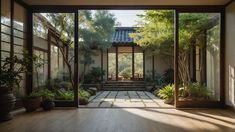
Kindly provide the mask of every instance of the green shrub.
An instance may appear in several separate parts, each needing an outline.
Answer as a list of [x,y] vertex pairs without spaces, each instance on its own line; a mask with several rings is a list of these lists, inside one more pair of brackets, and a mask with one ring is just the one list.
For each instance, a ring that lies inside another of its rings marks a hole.
[[79,97],[81,97],[90,98],[91,94],[85,90],[81,89],[80,91],[79,89]]
[[44,101],[49,100],[53,100],[55,96],[55,94],[49,90],[47,89],[40,89],[39,92],[41,96]]
[[73,100],[74,99],[74,95],[73,91],[61,90],[63,89],[57,91],[57,99],[62,100]]
[[172,84],[170,84],[164,87],[165,88],[160,89],[158,94],[160,98],[165,99],[166,99],[170,98],[174,96],[174,85]]
[[200,97],[207,98],[208,96],[208,94],[209,92],[205,84],[201,85],[198,83],[189,83],[187,87],[186,92],[187,93],[189,97],[195,97],[202,98]]

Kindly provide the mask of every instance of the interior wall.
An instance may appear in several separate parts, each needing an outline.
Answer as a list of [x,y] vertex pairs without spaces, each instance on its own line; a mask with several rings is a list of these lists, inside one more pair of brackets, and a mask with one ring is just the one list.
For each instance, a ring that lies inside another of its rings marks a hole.
[[225,80],[226,86],[225,84],[226,90],[226,96],[225,94],[226,100],[226,104],[231,106],[235,108],[235,2],[234,2],[226,8],[226,37],[225,56],[225,62],[226,60],[225,69]]
[[173,70],[174,66],[173,68],[174,65],[173,58],[166,57],[166,56],[157,55],[155,56],[154,57],[154,68],[156,72],[160,75],[162,75],[167,69],[172,68]]

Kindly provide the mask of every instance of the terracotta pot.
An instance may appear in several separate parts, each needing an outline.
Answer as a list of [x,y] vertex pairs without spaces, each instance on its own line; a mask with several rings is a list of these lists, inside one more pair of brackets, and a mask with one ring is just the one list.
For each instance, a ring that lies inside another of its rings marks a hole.
[[36,98],[31,98],[23,99],[23,104],[27,112],[31,112],[35,111],[40,107],[42,100],[42,98],[40,97],[34,97]]
[[12,94],[14,93],[8,93],[0,95],[0,120],[2,121],[6,121],[12,119],[12,114],[11,116],[10,111],[14,108],[16,99],[14,95]]

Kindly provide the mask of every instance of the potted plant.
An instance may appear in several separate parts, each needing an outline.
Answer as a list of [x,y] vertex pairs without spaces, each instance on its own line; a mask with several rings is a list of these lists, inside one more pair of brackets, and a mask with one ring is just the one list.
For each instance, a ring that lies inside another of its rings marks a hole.
[[160,89],[158,94],[160,97],[160,98],[164,99],[164,103],[169,104],[173,104],[174,100],[174,85],[172,84],[168,84],[168,85],[161,89]]
[[1,66],[0,73],[0,97],[0,119],[3,120],[10,120],[11,118],[10,111],[14,108],[16,99],[13,93],[14,90],[19,87],[20,82],[23,78],[22,74],[25,73],[30,73],[30,68],[31,68],[33,63],[30,62],[35,61],[37,60],[37,56],[33,55],[34,56],[31,56],[27,53],[29,52],[23,51],[23,57],[21,58],[14,56],[6,57],[4,61],[3,59],[3,65]]
[[31,112],[35,111],[40,107],[42,100],[41,94],[39,92],[35,91],[36,92],[33,92],[29,95],[24,98],[23,99],[23,104],[27,112]]
[[41,91],[42,101],[43,99],[42,104],[42,106],[45,111],[52,110],[55,106],[54,99],[54,95],[55,97],[54,93],[53,93],[49,90],[47,89],[45,89]]

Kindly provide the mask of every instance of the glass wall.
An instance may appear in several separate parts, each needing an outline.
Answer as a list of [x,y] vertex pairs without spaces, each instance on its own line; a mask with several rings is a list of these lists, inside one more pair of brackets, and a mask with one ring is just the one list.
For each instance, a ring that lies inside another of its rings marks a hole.
[[55,96],[55,100],[71,101],[74,100],[74,54],[75,56],[74,49],[74,13],[33,13],[33,53],[41,58],[42,66],[34,68],[34,89],[46,88],[54,92]]
[[[1,65],[2,63],[2,62],[5,58],[10,56],[11,38],[10,40],[11,28],[11,1],[7,0],[1,0],[1,47],[0,45],[1,51],[1,55],[0,53],[1,59]],[[5,6],[2,6],[3,5]]]
[[179,96],[179,101],[219,101],[220,99],[220,53],[220,13],[179,13],[179,47],[178,65],[179,93],[178,98]]
[[[13,7],[14,13],[13,18],[11,24],[11,1],[7,0],[1,0],[1,5],[5,5],[1,7],[1,43],[0,47],[1,53],[0,52],[1,61],[1,65],[4,63],[2,62],[6,57],[10,57],[10,55],[14,55],[20,58],[22,58],[23,50],[26,44],[26,39],[27,29],[25,25],[27,25],[27,18],[26,20],[27,13],[26,9],[20,5],[16,3],[13,3]],[[20,87],[15,89],[14,94],[15,92],[16,97],[20,97],[25,95],[26,92],[25,87],[25,74],[22,74],[22,80],[20,83]]]

